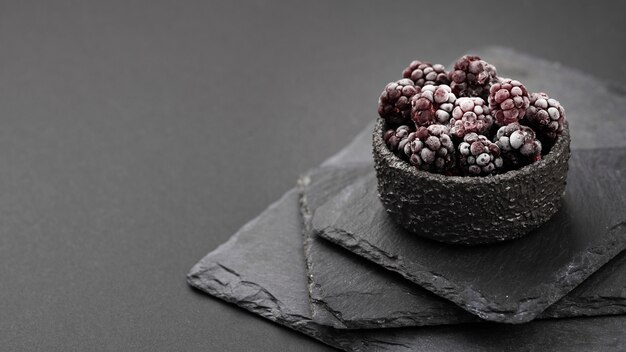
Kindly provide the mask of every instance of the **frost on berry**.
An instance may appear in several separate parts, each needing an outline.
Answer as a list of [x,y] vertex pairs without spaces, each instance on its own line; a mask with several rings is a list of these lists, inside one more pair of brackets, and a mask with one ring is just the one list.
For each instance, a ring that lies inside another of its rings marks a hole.
[[529,106],[526,111],[525,122],[535,130],[540,136],[545,138],[550,141],[554,141],[563,131],[565,119],[565,113],[563,108],[557,100],[551,98],[545,93],[532,93],[529,99],[530,101]]
[[456,97],[451,91],[449,86],[443,84],[438,86],[432,85],[423,86],[420,93],[415,94],[411,100],[411,117],[416,126],[427,127],[433,124],[448,124]]
[[469,133],[464,136],[463,140],[458,147],[458,154],[459,164],[465,175],[472,176],[484,176],[493,174],[503,169],[503,161],[500,149],[497,144],[490,141],[486,136],[475,133]]
[[529,104],[529,97],[528,92],[524,85],[518,81],[509,79],[502,79],[498,82],[493,84],[490,90],[488,99],[491,112],[494,117],[497,124],[503,126],[516,122],[524,117]]
[[378,110],[379,116],[385,120],[390,125],[396,126],[411,123],[411,98],[420,91],[420,88],[415,86],[412,80],[408,79],[402,79],[395,82],[391,82],[387,84],[380,96],[378,104]]
[[452,116],[450,120],[450,134],[455,137],[461,139],[467,134],[472,133],[484,134],[490,129],[493,124],[493,118],[490,113],[489,107],[485,103],[483,99],[478,97],[464,97],[456,99],[455,106],[452,112]]
[[447,127],[442,125],[431,125],[427,127],[418,127],[416,131],[410,134],[407,142],[404,146],[404,152],[408,158],[410,163],[421,170],[444,174],[447,173],[454,168],[455,162],[454,154],[455,154],[454,146]]
[[384,142],[393,153],[421,170],[448,175],[485,176],[519,168],[542,159],[542,148],[550,148],[563,132],[566,117],[564,110],[558,101],[543,93],[530,93],[520,81],[498,77],[494,66],[476,56],[466,55],[456,61],[452,70],[447,73],[443,65],[414,60],[402,72],[402,79],[388,83],[379,98],[378,112],[388,129],[384,134]]
[[536,137],[535,133],[530,127],[521,125],[517,122],[501,127],[497,132],[494,141],[500,149],[506,166],[513,169],[532,163],[541,159],[542,144]]
[[384,136],[384,140],[390,150],[396,153],[401,150],[400,145],[404,149],[404,144],[407,140],[409,135],[412,131],[410,127],[406,125],[402,125],[395,129],[390,129],[385,132]]
[[422,87],[426,85],[431,85],[448,84],[449,82],[448,75],[443,65],[439,64],[432,64],[428,62],[424,62],[417,60],[413,60],[403,72],[403,78],[409,78],[414,82],[415,86]]
[[488,95],[491,84],[496,80],[496,68],[479,57],[470,55],[465,55],[457,60],[454,65],[453,69],[449,72],[448,76],[453,93],[458,97],[480,97],[486,100]]

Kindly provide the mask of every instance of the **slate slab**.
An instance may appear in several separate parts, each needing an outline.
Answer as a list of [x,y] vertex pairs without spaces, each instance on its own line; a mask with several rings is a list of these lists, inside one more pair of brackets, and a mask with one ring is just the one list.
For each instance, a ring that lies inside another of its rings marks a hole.
[[[308,172],[300,178],[301,208],[305,223],[305,254],[307,265],[313,320],[323,325],[328,325],[338,328],[370,328],[450,324],[481,321],[478,317],[462,309],[456,305],[389,271],[369,261],[359,257],[313,234],[310,227],[311,213],[355,180],[371,172],[371,164],[366,164],[323,167]],[[568,294],[539,315],[539,319],[548,318],[621,314],[626,313],[626,252],[623,252],[592,275]]]
[[[317,322],[339,328],[358,328],[376,326],[394,326],[451,323],[476,319],[457,307],[446,303],[434,295],[424,295],[424,290],[389,275],[388,271],[359,258],[349,255],[315,236],[306,236],[308,268],[315,267],[315,272],[309,270],[311,300],[313,317]],[[532,91],[545,91],[557,98],[565,105],[573,137],[572,148],[576,149],[625,145],[626,120],[618,112],[618,107],[626,105],[626,88],[613,82],[604,82],[578,71],[556,63],[519,53],[507,48],[493,47],[471,51],[497,65],[500,74],[520,78]],[[569,294],[543,312],[539,318],[583,315],[622,314],[626,308],[624,297],[626,293],[626,254],[622,254],[602,268]],[[370,149],[371,137],[365,130],[350,146],[328,161],[326,165],[342,165],[345,161],[371,163]],[[342,173],[332,176],[334,185],[326,184],[309,192],[309,208],[315,208],[327,200],[327,194],[335,194],[349,182],[354,172]],[[324,176],[324,171],[318,170],[312,180]],[[412,304],[401,305],[399,298]],[[363,280],[344,280],[357,277]],[[460,314],[448,314],[454,311]]]
[[[206,293],[237,305],[263,317],[301,332],[335,347],[350,351],[380,350],[385,351],[412,351],[416,350],[439,351],[461,350],[468,351],[507,351],[548,350],[571,351],[589,350],[620,351],[626,343],[623,332],[626,327],[626,318],[621,316],[536,321],[522,325],[482,324],[363,330],[338,330],[312,322],[309,305],[305,263],[302,248],[302,225],[299,219],[296,192],[291,190],[279,201],[244,227],[227,242],[201,260],[189,273],[188,280],[191,285]],[[499,70],[511,63],[510,68],[523,61],[540,66],[553,66],[554,72],[567,77],[572,71],[549,62],[519,54],[507,49],[490,48],[474,52],[496,63],[495,59],[500,59]],[[364,162],[372,160],[370,148],[372,124],[364,129],[348,146],[323,165],[337,165],[345,161]],[[622,106],[626,99],[611,94],[612,87],[602,84],[590,92],[599,91],[612,106]],[[611,145],[611,140],[579,137],[574,134],[573,148],[578,140],[583,148]],[[540,74],[524,80],[531,89],[537,89],[533,81],[549,85],[542,89],[553,93],[559,83],[551,79],[542,82]],[[581,120],[586,116],[602,116],[606,119],[613,117],[608,113],[599,112],[594,115],[568,113],[569,122]],[[573,102],[554,95],[570,108]],[[626,121],[617,121],[614,127],[626,127]],[[584,79],[594,79],[581,73],[573,72]],[[581,101],[581,112],[588,107]],[[275,243],[280,245],[275,246],[262,244]]]
[[377,195],[376,178],[373,172],[357,180],[316,210],[311,222],[314,233],[343,246],[353,252],[401,274],[408,279],[445,298],[486,320],[511,323],[528,322],[570,291],[626,247],[626,196],[617,190],[626,190],[626,149],[581,150],[572,153],[568,183],[561,210],[543,226],[518,240],[470,248],[442,244],[412,235],[394,223],[385,211]]
[[227,242],[205,257],[193,267],[188,276],[188,282],[195,288],[246,309],[265,318],[306,334],[327,344],[348,351],[526,351],[530,350],[547,351],[579,351],[583,350],[620,351],[626,343],[626,317],[621,316],[538,321],[522,325],[509,325],[488,323],[390,329],[356,330],[339,330],[317,324],[312,321],[309,306],[305,264],[302,248],[302,225],[298,207],[298,195],[296,190],[292,190],[258,217],[247,224]]
[[448,301],[371,262],[357,256],[313,234],[311,226],[311,218],[314,211],[355,180],[371,173],[373,166],[369,162],[360,164],[320,167],[305,174],[299,179],[300,207],[304,223],[304,248],[309,284],[309,293],[313,320],[319,324],[342,328],[356,329],[449,324],[480,321],[480,319]]

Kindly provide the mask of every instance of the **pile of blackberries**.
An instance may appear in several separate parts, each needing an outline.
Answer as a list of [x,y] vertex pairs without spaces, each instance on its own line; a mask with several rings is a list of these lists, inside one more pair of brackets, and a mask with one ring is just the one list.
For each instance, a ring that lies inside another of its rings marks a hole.
[[421,170],[447,175],[466,176],[487,176],[519,168],[541,159],[563,131],[565,120],[564,110],[560,103],[544,93],[529,93],[524,85],[516,80],[498,77],[495,67],[476,56],[466,55],[456,61],[452,70],[448,72],[442,65],[415,60],[403,71],[403,79],[387,84],[379,98],[378,112],[388,129],[383,137],[389,148],[397,155]]

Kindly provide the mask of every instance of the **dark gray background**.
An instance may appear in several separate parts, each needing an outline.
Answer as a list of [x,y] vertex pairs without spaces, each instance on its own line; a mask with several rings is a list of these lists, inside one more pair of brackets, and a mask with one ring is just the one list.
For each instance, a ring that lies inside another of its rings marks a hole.
[[447,64],[470,48],[491,45],[507,46],[574,67],[621,85],[626,79],[623,10],[614,2],[526,2],[514,6],[505,1],[454,3],[309,1],[305,2],[147,1],[0,1],[0,345],[3,350],[148,350],[246,351],[251,350],[326,350],[325,345],[191,290],[184,280],[190,267],[293,185],[297,176],[335,152],[375,116],[377,96],[387,81],[395,79],[413,57]]

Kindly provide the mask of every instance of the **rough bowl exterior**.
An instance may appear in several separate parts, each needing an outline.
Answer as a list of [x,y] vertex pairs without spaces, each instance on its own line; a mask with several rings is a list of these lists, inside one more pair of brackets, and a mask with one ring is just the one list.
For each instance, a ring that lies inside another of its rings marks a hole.
[[562,196],[565,190],[570,152],[570,137],[567,123],[562,134],[543,159],[520,169],[493,176],[477,177],[446,176],[419,170],[398,157],[388,148],[383,139],[385,125],[383,119],[378,119],[373,136],[373,151],[378,182],[378,190],[380,198],[390,216],[405,229],[420,236],[447,243],[470,245],[497,242],[521,237],[550,219],[560,208]]

